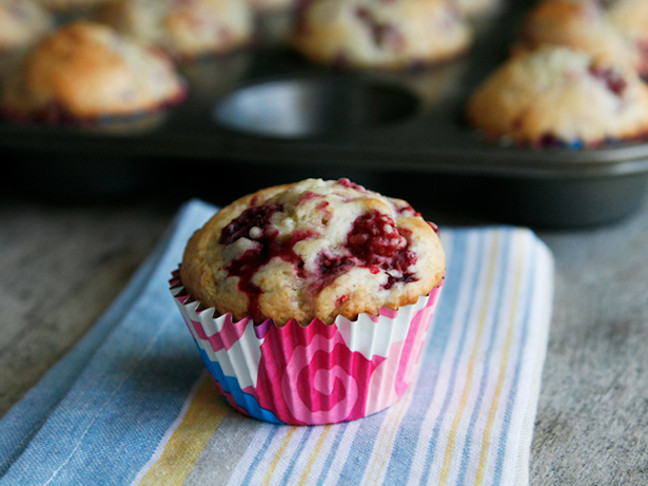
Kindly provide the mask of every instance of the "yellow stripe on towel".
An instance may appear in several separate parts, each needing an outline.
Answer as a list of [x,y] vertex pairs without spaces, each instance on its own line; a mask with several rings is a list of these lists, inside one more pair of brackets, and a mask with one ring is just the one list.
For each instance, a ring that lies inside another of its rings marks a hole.
[[455,452],[455,444],[461,420],[466,409],[466,405],[472,388],[472,381],[474,377],[474,370],[478,356],[479,350],[482,345],[482,336],[486,327],[487,313],[493,292],[498,259],[499,241],[499,233],[495,233],[489,256],[485,285],[485,289],[481,305],[475,339],[472,350],[469,357],[464,388],[454,417],[452,423],[445,451],[441,474],[439,481],[439,485],[444,485],[448,483],[449,476],[451,468],[451,463],[456,457]]
[[219,398],[213,383],[205,373],[200,380],[201,380],[181,422],[174,430],[156,462],[152,464],[139,483],[141,485],[179,485],[184,481],[200,457],[210,438],[221,423],[229,411],[225,403]]
[[317,441],[310,456],[306,465],[303,470],[300,478],[298,484],[301,486],[305,486],[310,478],[311,472],[316,460],[321,452],[323,447],[330,432],[332,425],[322,425],[320,436]]
[[263,485],[268,485],[270,483],[279,463],[279,462],[283,455],[298,427],[296,426],[289,426],[286,434],[281,444],[272,459],[264,478],[262,482]]
[[[475,485],[479,486],[484,482],[486,474],[486,465],[490,442],[492,432],[505,378],[514,331],[517,307],[519,303],[519,295],[522,283],[523,258],[527,249],[526,244],[528,240],[521,237],[520,251],[517,257],[515,274],[513,288],[513,295],[511,300],[510,319],[506,333],[495,392],[488,414],[488,418],[481,443],[482,447],[480,454]],[[521,234],[518,230],[517,236]]]

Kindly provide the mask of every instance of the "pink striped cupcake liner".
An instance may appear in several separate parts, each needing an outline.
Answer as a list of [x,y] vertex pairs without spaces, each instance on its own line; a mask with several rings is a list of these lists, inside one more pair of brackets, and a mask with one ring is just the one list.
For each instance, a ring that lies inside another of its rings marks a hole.
[[200,303],[185,292],[177,270],[170,281],[171,292],[202,358],[218,389],[234,409],[260,420],[281,424],[312,425],[329,424],[358,419],[383,410],[399,400],[415,379],[420,356],[425,343],[443,282],[428,295],[420,297],[417,302],[394,311],[386,308],[381,309],[378,316],[363,314],[353,321],[340,316],[330,326],[316,319],[304,327],[293,319],[280,328],[270,319],[256,325],[249,317],[234,322],[230,313],[214,317],[214,309],[200,309]]

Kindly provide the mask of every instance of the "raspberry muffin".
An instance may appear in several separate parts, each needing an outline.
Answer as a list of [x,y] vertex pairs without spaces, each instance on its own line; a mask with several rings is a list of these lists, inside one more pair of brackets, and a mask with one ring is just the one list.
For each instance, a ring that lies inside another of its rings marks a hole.
[[398,69],[441,62],[459,56],[469,48],[472,36],[469,26],[447,0],[314,0],[301,10],[291,40],[295,49],[314,62],[361,68],[375,68]]
[[440,283],[444,270],[441,246],[436,232],[403,201],[386,198],[347,181],[306,180],[294,185],[273,187],[245,197],[218,212],[210,222],[193,236],[187,246],[181,269],[181,278],[188,292],[205,306],[214,308],[218,314],[231,313],[236,320],[250,315],[257,323],[271,317],[279,326],[294,318],[305,325],[316,318],[330,325],[339,314],[354,320],[360,312],[376,315],[381,307],[397,308],[414,302]]
[[129,35],[142,42],[154,45],[164,50],[176,59],[185,60],[207,55],[227,53],[251,42],[254,31],[254,22],[253,13],[247,2],[236,0],[114,0],[97,10],[95,19],[107,23],[118,31]]
[[641,138],[648,134],[648,88],[631,66],[595,57],[588,53],[559,46],[548,46],[511,58],[476,89],[468,103],[468,119],[487,135],[497,138],[503,137],[517,143],[538,146],[595,147],[611,141]]
[[537,4],[530,12],[526,18],[523,27],[521,37],[515,45],[514,50],[532,50],[540,46],[550,44],[561,45],[588,52],[596,56],[602,56],[612,59],[620,59],[639,67],[641,62],[638,49],[612,21],[602,3],[597,0],[544,0]]
[[445,258],[436,227],[422,218],[404,201],[383,196],[344,179],[336,181],[311,180],[265,189],[239,199],[218,212],[188,240],[180,268],[170,283],[178,306],[206,364],[219,389],[233,407],[253,417],[277,423],[326,424],[359,418],[383,409],[399,399],[412,381],[445,271]]
[[24,48],[32,44],[53,27],[53,19],[51,15],[37,3],[30,0],[0,0],[0,54],[4,54],[11,53]]
[[117,34],[106,26],[89,22],[75,22],[67,25],[51,33],[34,46],[8,75],[0,101],[0,106],[4,115],[12,119],[52,123],[85,123],[107,122],[112,119],[136,116],[155,112],[179,102],[184,98],[186,90],[184,83],[167,57]]

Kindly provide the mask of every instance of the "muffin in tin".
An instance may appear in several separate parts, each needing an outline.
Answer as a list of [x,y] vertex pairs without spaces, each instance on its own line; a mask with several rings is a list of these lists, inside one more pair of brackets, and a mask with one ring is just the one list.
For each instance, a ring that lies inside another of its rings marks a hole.
[[397,69],[433,64],[455,58],[468,50],[472,39],[472,32],[465,19],[459,15],[453,5],[445,0],[314,0],[301,9],[290,41],[294,48],[313,62],[356,68],[374,68]]
[[221,393],[234,408],[257,419],[278,423],[317,425],[357,419],[382,410],[399,400],[413,381],[445,273],[445,258],[437,230],[402,200],[386,197],[344,179],[333,181],[310,179],[296,183],[264,189],[239,199],[216,213],[187,243],[179,272],[175,272],[171,281],[172,293],[204,362]]
[[535,146],[597,147],[612,141],[642,139],[648,132],[648,87],[631,66],[617,59],[598,58],[587,52],[574,50],[563,46],[545,46],[511,58],[487,78],[470,97],[467,110],[469,121],[489,137],[508,140],[521,144]]
[[254,34],[254,19],[252,10],[247,2],[238,0],[185,0],[181,2],[173,0],[113,0],[97,9],[94,19],[108,24],[120,32],[126,33],[142,42],[154,45],[164,50],[177,60],[189,60],[208,55],[228,53],[250,43]]
[[186,93],[186,83],[177,73],[173,64],[163,53],[137,43],[116,33],[108,27],[97,23],[79,21],[63,26],[42,39],[23,56],[7,76],[0,101],[0,110],[9,119],[59,124],[96,123],[156,113],[183,100]]
[[38,3],[31,0],[0,0],[0,55],[3,55],[16,52],[27,47],[32,44],[54,27],[54,20],[51,14]]
[[640,52],[635,44],[630,41],[621,29],[613,23],[607,10],[602,3],[596,0],[543,0],[534,7],[525,18],[520,37],[513,47],[513,52],[520,50],[532,50],[540,46],[550,44],[561,45],[588,52],[594,55],[623,60],[639,68],[641,64]]

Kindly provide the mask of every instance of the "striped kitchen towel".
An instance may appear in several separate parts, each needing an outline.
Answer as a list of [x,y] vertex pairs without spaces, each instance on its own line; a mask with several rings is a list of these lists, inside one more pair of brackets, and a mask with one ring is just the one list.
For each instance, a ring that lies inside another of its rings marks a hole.
[[440,229],[448,261],[445,285],[433,321],[417,379],[400,401],[386,410],[363,419],[335,425],[317,426],[274,425],[248,418],[231,409],[217,393],[168,290],[169,273],[178,266],[186,240],[216,209],[200,201],[191,201],[183,207],[161,243],[113,305],[80,342],[0,421],[0,484],[84,484],[232,484],[358,484],[523,485],[528,483],[528,461],[542,368],[547,345],[553,290],[553,258],[544,244],[528,229],[507,226]]

